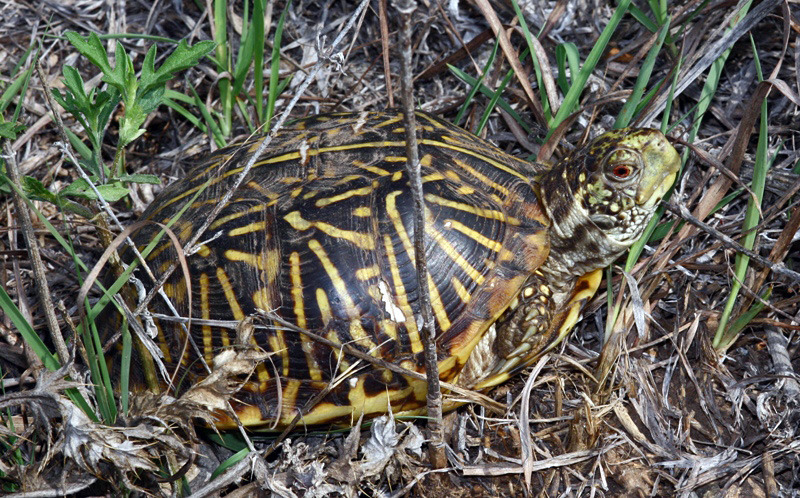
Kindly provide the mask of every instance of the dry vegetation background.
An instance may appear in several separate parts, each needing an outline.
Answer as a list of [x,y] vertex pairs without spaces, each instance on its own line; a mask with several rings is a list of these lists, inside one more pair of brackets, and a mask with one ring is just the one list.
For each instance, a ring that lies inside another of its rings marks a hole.
[[[85,380],[43,370],[25,351],[19,333],[7,315],[0,314],[0,492],[23,496],[114,495],[133,490],[150,494],[330,496],[800,496],[800,319],[799,242],[800,192],[798,93],[800,45],[797,2],[763,2],[751,7],[745,30],[727,42],[731,50],[664,219],[673,228],[648,246],[627,280],[616,270],[563,348],[552,355],[521,402],[527,374],[489,393],[509,409],[499,415],[474,404],[445,416],[449,468],[432,472],[424,449],[424,424],[388,420],[345,434],[292,434],[266,459],[252,453],[209,482],[210,472],[233,454],[185,424],[187,417],[143,403],[124,428],[94,424],[65,397],[65,389]],[[295,117],[340,110],[380,110],[399,103],[399,53],[389,52],[388,81],[381,41],[398,48],[397,17],[389,1],[387,31],[382,36],[378,1],[373,1],[335,55],[320,61],[318,48],[326,49],[351,17],[355,2],[295,0],[288,10],[281,49],[281,78],[291,78],[276,111],[296,94],[305,73],[318,62],[321,69],[291,113]],[[50,88],[62,88],[62,67],[75,66],[91,86],[100,84],[96,70],[62,36],[68,29],[87,34],[137,33],[196,42],[213,38],[207,2],[181,0],[106,2],[99,0],[30,1],[12,0],[0,4],[0,92],[32,63],[22,57],[33,45]],[[510,0],[430,2],[421,2],[415,17],[413,64],[416,104],[423,110],[453,119],[470,89],[447,68],[445,62],[478,76],[495,44],[485,6],[510,28],[512,46],[521,53],[525,46]],[[671,78],[682,55],[669,122],[678,145],[686,141],[709,68],[696,64],[715,48],[738,5],[732,1],[666,2],[674,25],[651,80]],[[555,155],[612,125],[632,87],[653,34],[627,15],[613,35],[611,46],[585,85],[580,113],[563,135]],[[7,142],[23,175],[33,176],[54,192],[77,179],[44,97],[44,84],[35,73],[22,99],[21,133]],[[158,175],[165,184],[181,176],[194,155],[216,147],[202,131],[163,105],[145,122],[146,133],[127,150],[127,171]],[[555,72],[555,45],[571,41],[585,59],[614,10],[608,3],[592,0],[520,1],[528,23],[541,42]],[[753,257],[732,315],[735,322],[770,291],[759,314],[747,317],[738,338],[726,349],[713,348],[712,339],[735,278],[733,271],[756,160],[762,100],[768,115],[763,146],[769,164]],[[49,335],[16,210],[7,189],[0,192],[0,283],[42,338]],[[72,260],[34,216],[34,225],[59,326],[71,342],[70,324],[77,321],[77,280]],[[502,96],[533,129],[529,135],[507,113],[495,111],[483,135],[518,156],[535,155],[546,132],[536,120],[518,80],[513,78]],[[90,266],[104,250],[94,223],[44,202],[34,202],[51,223],[69,233],[78,255]],[[206,58],[174,79],[169,87],[189,95],[192,88],[211,109],[218,105],[217,82],[224,77]],[[644,311],[638,328],[632,312],[618,321],[618,333],[602,347],[610,301],[616,302],[620,290],[639,289],[626,309]],[[123,222],[134,221],[161,186],[133,185],[131,199],[113,205]],[[134,54],[137,69],[152,39],[124,37],[105,41],[111,55],[116,42]],[[495,89],[510,68],[502,51],[483,83]],[[234,47],[241,28],[242,2],[229,2],[229,35]],[[489,99],[478,96],[469,107],[463,127],[474,129]],[[269,2],[268,30],[273,30],[285,2]],[[241,111],[234,114],[232,136],[248,134]],[[111,152],[117,137],[114,123],[104,139]],[[275,440],[254,436],[253,447],[263,450]],[[660,106],[655,105],[640,114],[661,120]],[[80,133],[70,115],[58,108],[66,126]],[[159,58],[171,52],[173,44],[159,42]],[[757,63],[770,83],[758,83]],[[520,424],[520,409],[527,410],[528,424]],[[650,12],[645,2],[634,2],[644,12]]]

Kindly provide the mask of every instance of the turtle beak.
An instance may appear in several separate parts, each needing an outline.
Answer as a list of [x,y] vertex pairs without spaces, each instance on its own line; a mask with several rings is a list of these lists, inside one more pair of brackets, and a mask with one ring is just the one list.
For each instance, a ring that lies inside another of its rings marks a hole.
[[644,164],[643,174],[636,195],[636,203],[642,207],[650,209],[659,201],[676,180],[680,165],[680,157],[675,149],[661,132],[657,130],[652,130],[652,137],[640,150]]

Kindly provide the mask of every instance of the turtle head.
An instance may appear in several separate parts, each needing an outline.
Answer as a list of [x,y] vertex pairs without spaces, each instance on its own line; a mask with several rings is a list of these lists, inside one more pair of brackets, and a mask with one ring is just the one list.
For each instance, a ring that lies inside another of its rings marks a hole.
[[[584,147],[575,151],[555,166],[542,180],[542,198],[553,225],[551,232],[554,245],[581,251],[601,267],[614,259],[640,237],[659,201],[675,181],[680,165],[680,156],[659,130],[644,128],[626,128],[605,133]],[[576,261],[581,261],[580,255],[575,255]]]

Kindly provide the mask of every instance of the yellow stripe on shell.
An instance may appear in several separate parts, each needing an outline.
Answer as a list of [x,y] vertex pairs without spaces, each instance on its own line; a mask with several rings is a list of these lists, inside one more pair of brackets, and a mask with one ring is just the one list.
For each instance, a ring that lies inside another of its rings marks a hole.
[[225,258],[231,261],[244,263],[261,271],[266,270],[267,262],[262,254],[250,253],[233,249],[229,249],[224,252]]
[[375,128],[381,128],[386,126],[390,126],[402,121],[403,119],[402,113],[395,116],[396,117],[388,118],[381,122],[374,125]]
[[373,250],[375,246],[373,239],[365,234],[360,232],[341,229],[328,223],[320,221],[310,221],[303,219],[299,211],[292,211],[284,216],[284,220],[288,222],[296,231],[303,231],[314,228],[332,237],[344,239],[361,249],[368,250]]
[[[528,177],[492,158],[454,143],[447,143],[435,140],[423,139],[418,142],[422,145],[428,145],[438,148],[445,148],[457,151],[488,163],[500,170],[517,177],[527,183],[531,180]],[[306,156],[312,157],[329,152],[338,152],[359,149],[376,148],[405,147],[405,140],[400,141],[385,141],[356,143],[310,149],[304,152]],[[301,154],[300,150],[283,154],[254,163],[253,169],[278,163],[297,160]],[[164,203],[159,211],[172,204],[195,193],[203,187],[204,183],[184,191],[169,201]],[[209,186],[215,185],[232,176],[236,175],[242,171],[243,167],[229,169],[209,182]],[[385,156],[384,160],[388,162],[405,162],[407,158],[400,156]],[[286,178],[277,181],[299,182],[303,179],[294,177]],[[507,191],[507,189],[486,179],[487,183],[497,185],[500,191]],[[253,145],[260,144],[260,140]],[[461,165],[466,165],[462,161]]]
[[[485,155],[480,154],[474,150],[473,150],[454,144],[457,143],[461,144],[462,142],[447,143],[433,140],[424,139],[419,141],[420,144],[430,145],[439,148],[446,148],[460,152],[486,162],[496,168],[509,174],[517,177],[527,183],[531,180],[525,175],[507,166],[500,162]],[[450,137],[444,136],[444,140],[454,140]]]
[[[220,227],[224,224],[237,219],[253,214],[263,212],[264,208],[263,204],[257,204],[246,209],[220,217],[214,220],[214,222],[209,226],[209,230],[213,230]],[[215,203],[219,201],[216,199]]]
[[340,274],[337,267],[333,263],[325,250],[317,239],[312,239],[308,241],[308,246],[317,257],[328,275],[333,285],[343,304],[343,311],[349,316],[355,316],[357,311],[354,303],[345,283]]
[[365,281],[380,276],[380,270],[376,263],[367,267],[361,268],[355,271],[355,275],[358,280]]
[[390,319],[380,320],[380,330],[384,332],[389,338],[393,340],[397,340],[397,324],[394,320]]
[[430,294],[431,306],[433,309],[440,331],[443,332],[447,331],[452,326],[448,316],[438,289],[431,275],[428,273],[428,285]]
[[386,176],[390,174],[390,172],[382,168],[356,160],[351,163],[354,167],[359,168],[377,175],[380,176]]
[[[330,322],[332,318],[332,312],[329,301],[327,297],[327,294],[324,289],[320,288],[316,288],[315,294],[317,305],[320,315],[321,320],[324,326],[327,326]],[[338,337],[337,340],[338,343]]]
[[[325,290],[321,288],[317,288],[315,292],[316,300],[322,322],[325,327],[332,321],[332,313],[329,301]],[[331,351],[337,356],[337,362],[345,368],[349,365],[340,349],[336,348],[332,348]],[[329,329],[327,333],[325,334],[326,338],[335,344],[340,344],[339,338],[335,330]]]
[[466,185],[462,185],[457,188],[457,192],[461,195],[469,196],[475,193],[475,189],[471,187]]
[[324,207],[334,203],[348,199],[355,196],[365,196],[370,195],[373,191],[373,187],[370,186],[349,190],[335,196],[317,199],[315,202],[315,207]]
[[[201,273],[199,277],[200,293],[200,304],[201,318],[204,320],[210,320],[209,289],[209,276],[205,273]],[[210,365],[213,361],[213,357],[212,328],[208,325],[201,326],[204,357],[206,362]]]
[[219,281],[232,313],[235,320],[243,320],[245,316],[239,303],[236,294],[224,268],[218,267],[216,270],[216,274],[218,281]]
[[405,318],[404,322],[406,331],[411,348],[414,354],[421,352],[423,347],[414,317],[413,312],[407,298],[407,292],[401,278],[392,240],[389,235],[384,235],[384,244],[395,291],[393,295],[397,303]]
[[510,192],[508,188],[493,181],[486,175],[469,165],[465,162],[454,158],[453,163],[480,181],[484,185],[488,186],[490,188],[499,192],[504,196],[508,196]]
[[268,341],[271,352],[278,354],[281,358],[282,369],[281,370],[281,375],[286,378],[289,374],[289,355],[288,348],[285,341],[284,334],[284,330],[277,326],[273,331],[273,333],[268,335]]
[[[316,148],[305,151],[306,157],[314,157],[321,154],[329,152],[337,152],[363,148],[403,147],[405,142],[384,142],[377,142],[346,144],[337,146]],[[255,163],[251,171],[261,167],[272,165],[278,163],[298,160],[301,156],[301,151],[293,151],[277,156],[271,157]],[[168,206],[182,199],[192,196],[199,190],[205,187],[205,181],[203,183],[183,191],[168,201],[162,204],[156,214]],[[208,182],[208,187],[214,186],[232,176],[239,174],[243,170],[243,166],[226,170],[221,174]],[[285,183],[295,183],[304,180],[298,177],[285,177],[277,181]],[[261,142],[260,140],[253,144],[257,147]]]
[[445,178],[443,174],[439,172],[435,172],[427,175],[422,176],[422,182],[425,183],[444,180]]
[[233,237],[255,233],[264,231],[266,227],[266,221],[260,221],[258,222],[250,223],[244,226],[239,227],[232,229],[228,232],[228,236]]
[[[305,313],[305,309],[303,299],[303,285],[300,264],[300,256],[298,252],[294,251],[289,256],[290,268],[291,294],[293,303],[293,308],[296,318],[296,325],[301,328],[305,329],[307,325]],[[306,336],[301,334],[302,338]]]
[[456,220],[449,219],[444,222],[449,223],[452,228],[467,236],[479,244],[495,252],[500,252],[503,248],[502,243],[498,241],[493,240],[474,230]]
[[466,288],[456,276],[451,276],[451,283],[456,291],[457,294],[461,300],[464,304],[468,304],[470,301],[472,296]]
[[[216,275],[231,310],[234,320],[244,320],[245,316],[237,299],[236,294],[224,268],[218,267],[216,270]],[[231,344],[230,338],[226,329],[222,328],[220,330],[221,339],[223,347],[229,347]]]
[[352,319],[349,324],[349,336],[354,343],[369,350],[377,349],[377,345],[372,340],[364,328],[359,319]]
[[460,253],[447,239],[444,235],[434,228],[433,221],[429,219],[427,225],[427,232],[440,247],[445,254],[451,259],[474,281],[481,286],[485,280],[484,276],[473,266]]
[[[396,232],[401,241],[410,260],[415,261],[415,252],[410,238],[403,225],[401,216],[397,208],[396,199],[402,192],[400,191],[393,191],[386,196],[386,212],[393,224]],[[431,296],[431,304],[434,309],[437,320],[442,331],[449,329],[450,323],[442,304],[441,298],[434,282],[428,274],[429,280],[428,284]],[[394,269],[397,265],[396,259],[391,266]],[[406,323],[408,329],[408,322],[411,321],[407,314]],[[437,304],[433,304],[435,300]],[[409,332],[410,337],[412,332]]]
[[470,213],[485,218],[498,220],[513,225],[520,225],[520,221],[516,218],[507,215],[501,211],[480,208],[473,205],[450,200],[441,197],[434,194],[425,194],[425,200],[430,203]]
[[278,407],[281,419],[289,420],[289,419],[294,418],[295,411],[303,407],[297,407],[296,401],[298,392],[301,385],[301,381],[294,379],[285,379],[283,382],[281,405],[282,406]]
[[356,180],[363,178],[365,178],[361,175],[352,174],[341,177],[337,177],[336,181],[333,184],[336,186],[346,185],[351,183]]

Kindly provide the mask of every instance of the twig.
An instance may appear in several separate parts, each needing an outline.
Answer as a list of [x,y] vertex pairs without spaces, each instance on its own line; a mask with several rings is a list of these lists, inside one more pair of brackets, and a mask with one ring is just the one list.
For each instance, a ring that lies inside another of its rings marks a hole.
[[[336,343],[317,333],[297,326],[274,313],[268,312],[262,312],[268,319],[289,330],[305,335],[311,339],[328,347],[341,351],[346,354],[379,368],[385,369],[408,377],[420,380],[427,380],[425,375],[363,352],[347,344]],[[478,403],[493,412],[501,414],[506,412],[506,406],[479,392],[464,388],[445,382],[440,381],[440,386],[462,397],[470,402]],[[231,321],[226,322],[214,322],[212,326],[223,326],[230,325]],[[265,326],[256,324],[256,328],[263,327],[270,329],[276,329],[276,327]],[[174,320],[171,316],[167,318]]]
[[390,49],[388,23],[387,16],[387,0],[379,0],[379,16],[381,36],[382,55],[384,68],[384,74],[386,85],[388,104],[390,108],[394,107],[393,88],[391,75],[390,56]]
[[7,140],[3,144],[7,173],[10,181],[16,188],[12,189],[12,196],[17,215],[30,260],[39,299],[51,337],[54,343],[59,360],[62,366],[70,364],[70,355],[58,324],[52,299],[48,287],[45,268],[41,257],[39,244],[35,234],[28,206],[22,196],[22,190],[18,166],[16,160],[15,154]]
[[520,407],[519,427],[520,433],[521,459],[526,490],[529,494],[531,490],[531,478],[534,464],[533,457],[533,446],[532,437],[530,431],[530,394],[535,382],[544,366],[549,361],[550,356],[546,354],[540,358],[540,359],[527,379],[522,392]]
[[407,165],[412,196],[414,203],[414,242],[420,310],[423,324],[421,335],[423,340],[427,382],[427,396],[428,428],[430,432],[429,457],[434,468],[439,470],[447,465],[442,426],[442,403],[435,335],[435,327],[428,285],[428,271],[425,256],[425,209],[418,147],[416,135],[416,125],[411,67],[412,59],[412,16],[417,7],[415,0],[396,0],[394,6],[402,17],[401,40],[401,96],[405,128]]
[[678,215],[682,218],[718,239],[724,246],[737,251],[747,256],[754,261],[775,273],[789,278],[800,283],[800,274],[787,268],[783,263],[774,263],[752,251],[745,248],[731,238],[695,217],[682,205],[676,206],[668,203],[664,203],[667,209]]
[[787,400],[800,400],[800,382],[798,382],[798,376],[793,369],[790,356],[787,349],[788,340],[776,327],[768,326],[765,329],[768,347],[773,364],[774,369],[774,373],[782,379],[782,389]]

